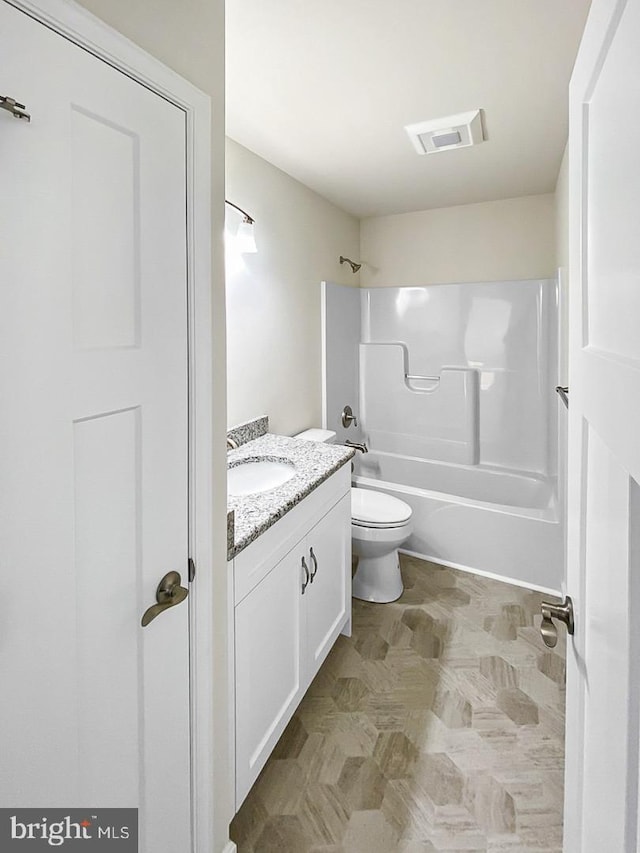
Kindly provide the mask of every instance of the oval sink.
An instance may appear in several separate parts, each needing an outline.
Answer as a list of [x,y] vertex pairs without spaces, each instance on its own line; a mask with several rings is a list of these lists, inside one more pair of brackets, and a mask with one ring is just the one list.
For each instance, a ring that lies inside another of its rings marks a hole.
[[228,469],[228,494],[232,496],[240,496],[265,492],[278,487],[294,477],[297,471],[294,464],[285,460],[258,459],[242,461]]

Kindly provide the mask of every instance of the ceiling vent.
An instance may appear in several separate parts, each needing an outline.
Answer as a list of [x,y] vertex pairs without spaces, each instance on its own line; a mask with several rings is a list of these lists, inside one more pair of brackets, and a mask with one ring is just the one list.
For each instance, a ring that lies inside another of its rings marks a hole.
[[405,126],[407,132],[418,154],[429,154],[456,148],[468,147],[483,142],[483,137],[481,110],[476,110],[447,117]]

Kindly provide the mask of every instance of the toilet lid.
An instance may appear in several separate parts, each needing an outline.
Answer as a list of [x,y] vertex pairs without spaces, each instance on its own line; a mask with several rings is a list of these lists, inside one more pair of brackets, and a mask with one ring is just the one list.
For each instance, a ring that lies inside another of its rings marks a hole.
[[412,514],[411,507],[403,501],[384,493],[362,488],[351,488],[352,519],[354,523],[375,526],[392,526],[401,524],[409,520]]

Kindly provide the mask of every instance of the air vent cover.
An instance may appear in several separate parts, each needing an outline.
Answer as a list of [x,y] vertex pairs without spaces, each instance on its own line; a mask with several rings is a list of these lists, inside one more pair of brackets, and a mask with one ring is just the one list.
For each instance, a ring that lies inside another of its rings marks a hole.
[[405,126],[407,132],[417,152],[422,155],[474,145],[483,141],[481,110],[476,110],[447,117]]

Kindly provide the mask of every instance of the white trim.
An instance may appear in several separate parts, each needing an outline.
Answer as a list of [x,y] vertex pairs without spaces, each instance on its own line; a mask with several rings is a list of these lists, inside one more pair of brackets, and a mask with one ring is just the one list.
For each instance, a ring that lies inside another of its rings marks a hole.
[[320,290],[321,326],[321,363],[322,367],[321,376],[321,425],[322,429],[328,429],[328,401],[327,378],[327,336],[328,332],[327,327],[327,281],[322,281]]
[[556,597],[562,597],[561,591],[551,588],[527,582],[514,578],[474,568],[464,565],[444,560],[439,557],[431,556],[402,548],[398,548],[399,552],[408,556],[458,570],[467,573],[526,589],[536,591]]
[[[211,319],[211,101],[207,95],[82,7],[68,0],[4,0],[11,5],[103,60],[183,110],[186,116],[187,253],[189,308],[190,430],[190,550],[197,566],[196,583],[191,586],[189,601],[190,613],[193,845],[196,853],[213,852],[213,704],[212,511],[212,342]],[[229,841],[223,853],[234,853],[236,846]]]
[[203,109],[210,111],[210,98],[175,72],[84,8],[71,0],[3,0],[8,4],[30,15],[34,18],[147,87],[188,112]]
[[238,810],[236,778],[237,774],[236,763],[236,688],[235,647],[235,560],[227,561],[227,575],[230,581],[227,587],[227,622],[229,633],[227,655],[228,688],[227,707],[229,724],[228,729],[228,763],[230,779],[232,808],[234,816]]
[[229,841],[225,847],[223,851],[223,853],[237,853],[237,848],[236,844],[231,841]]

